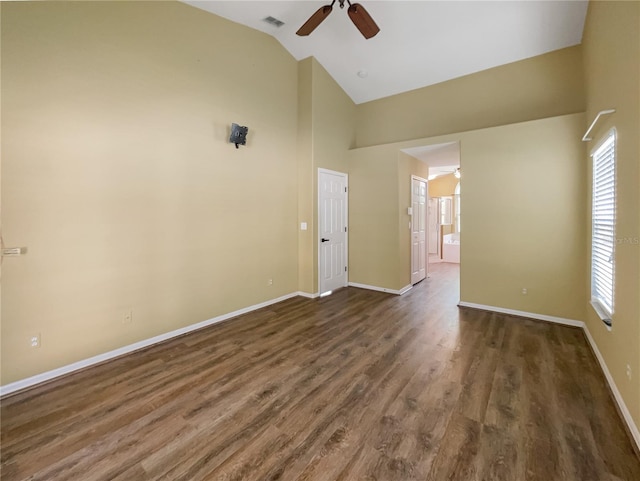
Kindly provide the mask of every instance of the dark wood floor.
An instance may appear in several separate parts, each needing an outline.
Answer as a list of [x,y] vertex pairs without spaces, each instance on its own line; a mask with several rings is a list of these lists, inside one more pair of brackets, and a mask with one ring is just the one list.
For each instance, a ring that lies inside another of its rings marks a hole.
[[602,375],[580,329],[455,307],[458,299],[458,271],[456,265],[434,264],[432,277],[401,297],[348,287],[320,300],[296,298],[2,400],[2,480],[403,480],[608,480],[640,481],[640,465],[614,407]]

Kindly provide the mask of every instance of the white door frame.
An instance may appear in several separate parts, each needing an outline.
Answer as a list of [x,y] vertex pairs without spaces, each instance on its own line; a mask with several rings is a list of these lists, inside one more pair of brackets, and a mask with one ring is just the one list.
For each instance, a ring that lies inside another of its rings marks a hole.
[[[436,251],[435,254],[440,258],[441,256],[439,238],[439,220],[440,216],[439,211],[439,207],[440,205],[438,197],[428,197],[429,207],[434,207],[428,214],[428,220],[430,223],[427,227],[428,231],[427,232],[428,236],[435,235],[435,247]],[[432,254],[430,250],[431,248],[431,240],[429,237],[428,247],[427,251],[429,255]],[[434,224],[434,228],[432,229],[430,224]],[[433,222],[435,219],[435,223]]]
[[324,173],[336,175],[344,177],[345,181],[346,191],[344,209],[344,216],[346,228],[345,234],[344,253],[344,257],[346,266],[344,287],[348,286],[348,247],[349,231],[348,227],[349,223],[348,214],[348,175],[349,174],[322,168],[318,168],[317,173],[317,217],[316,232],[317,234],[316,243],[318,255],[317,260],[318,292],[320,296],[324,294],[322,283],[322,250],[320,247],[320,230],[320,215],[321,207],[320,197],[321,193],[320,178],[320,174]]
[[[428,180],[415,175],[411,175],[410,186],[411,200],[410,198],[411,206],[413,206],[413,181],[416,180],[421,181],[425,183],[425,211],[424,215],[425,229],[425,250],[424,254],[425,258],[425,279],[429,274],[429,223],[428,225],[429,217],[428,209],[429,193],[429,187]],[[409,273],[410,281],[412,280],[413,252],[412,235],[410,235],[410,271]],[[412,211],[411,227],[413,224],[413,216],[417,214]]]

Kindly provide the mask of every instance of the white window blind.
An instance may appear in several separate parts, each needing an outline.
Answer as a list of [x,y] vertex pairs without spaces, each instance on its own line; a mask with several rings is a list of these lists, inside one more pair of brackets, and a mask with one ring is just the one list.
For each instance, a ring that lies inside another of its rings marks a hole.
[[614,310],[614,282],[615,276],[614,269],[616,205],[616,177],[615,160],[616,138],[615,130],[612,130],[604,141],[592,154],[593,166],[592,211],[592,248],[591,271],[591,302],[605,323],[611,326],[611,317]]

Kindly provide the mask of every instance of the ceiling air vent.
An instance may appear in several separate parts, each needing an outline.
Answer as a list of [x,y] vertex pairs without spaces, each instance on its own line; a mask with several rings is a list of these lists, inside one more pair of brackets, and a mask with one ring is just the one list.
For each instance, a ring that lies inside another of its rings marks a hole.
[[284,25],[284,22],[275,18],[271,16],[269,16],[265,18],[264,17],[263,21],[272,25],[279,28],[280,27]]

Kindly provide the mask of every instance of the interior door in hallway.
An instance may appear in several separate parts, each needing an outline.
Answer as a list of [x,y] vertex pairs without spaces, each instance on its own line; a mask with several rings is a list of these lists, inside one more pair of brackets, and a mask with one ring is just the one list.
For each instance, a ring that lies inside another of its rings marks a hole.
[[426,243],[427,233],[427,181],[412,175],[411,186],[412,215],[411,218],[411,285],[423,280],[426,276],[427,262],[426,263],[427,249]]
[[319,293],[323,294],[338,288],[346,286],[348,281],[347,268],[347,200],[348,176],[346,174],[323,169],[318,169],[318,231],[319,237],[318,241],[319,261]]

